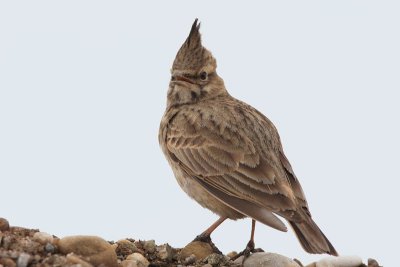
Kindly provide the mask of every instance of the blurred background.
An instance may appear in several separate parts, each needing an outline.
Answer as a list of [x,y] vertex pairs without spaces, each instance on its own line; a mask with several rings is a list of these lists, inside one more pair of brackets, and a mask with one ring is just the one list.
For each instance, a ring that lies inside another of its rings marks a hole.
[[[99,235],[111,241],[131,237],[137,239],[155,239],[158,244],[168,242],[175,247],[182,247],[216,220],[217,216],[199,206],[181,191],[159,147],[157,138],[159,123],[164,112],[171,65],[195,18],[200,18],[204,45],[212,51],[218,62],[218,72],[232,95],[254,106],[270,118],[279,130],[286,154],[303,186],[314,218],[340,254],[375,258],[384,266],[395,266],[397,256],[394,251],[400,237],[398,207],[400,178],[398,173],[400,144],[399,107],[400,72],[399,1],[256,1],[249,3],[230,1],[74,1],[1,1],[0,9],[0,216],[8,219],[12,225],[34,228],[59,236],[82,234]],[[308,254],[302,250],[292,231],[282,233],[258,223],[256,230],[256,246],[308,263],[325,256]],[[227,221],[213,233],[213,240],[224,253],[243,250],[249,238],[251,222],[247,219],[239,221]]]

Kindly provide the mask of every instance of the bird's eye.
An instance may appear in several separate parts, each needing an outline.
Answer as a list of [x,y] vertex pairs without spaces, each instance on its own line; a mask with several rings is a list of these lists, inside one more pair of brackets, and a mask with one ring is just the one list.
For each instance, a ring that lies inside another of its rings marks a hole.
[[205,80],[206,80],[208,76],[207,72],[201,72],[200,75],[200,79],[204,81]]

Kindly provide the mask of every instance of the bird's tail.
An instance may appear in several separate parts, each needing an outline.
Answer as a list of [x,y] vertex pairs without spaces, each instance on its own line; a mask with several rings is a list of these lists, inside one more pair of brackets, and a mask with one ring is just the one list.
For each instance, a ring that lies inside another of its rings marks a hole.
[[324,253],[336,256],[338,256],[338,253],[330,242],[313,220],[309,217],[307,221],[304,221],[300,223],[289,221],[289,222],[295,233],[304,250],[310,253],[315,254],[324,254]]

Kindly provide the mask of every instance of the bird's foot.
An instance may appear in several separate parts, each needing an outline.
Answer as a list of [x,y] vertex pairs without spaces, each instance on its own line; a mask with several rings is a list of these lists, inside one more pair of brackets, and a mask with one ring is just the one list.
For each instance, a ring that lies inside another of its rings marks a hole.
[[203,233],[199,235],[191,242],[197,241],[205,243],[208,243],[211,247],[212,248],[214,253],[221,254],[222,256],[222,253],[216,246],[212,241],[210,235],[204,234]]
[[203,242],[207,243],[212,242],[211,239],[210,235],[208,235],[201,233],[203,234],[201,234],[197,236],[196,237],[192,242],[197,241]]
[[242,266],[243,265],[246,259],[253,253],[260,252],[264,252],[264,250],[260,248],[255,248],[255,244],[253,240],[250,240],[246,246],[246,247],[243,251],[239,253],[231,259],[233,261],[237,259],[242,256],[243,256],[242,262]]

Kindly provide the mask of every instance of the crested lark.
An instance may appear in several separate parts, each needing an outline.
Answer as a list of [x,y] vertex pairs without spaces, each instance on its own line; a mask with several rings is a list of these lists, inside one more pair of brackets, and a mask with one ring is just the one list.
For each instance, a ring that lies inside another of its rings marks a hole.
[[234,220],[247,217],[252,218],[251,238],[244,252],[248,254],[254,250],[254,236],[255,220],[281,231],[287,231],[286,226],[275,214],[285,218],[293,229],[304,250],[310,253],[338,254],[332,245],[312,219],[303,190],[288,160],[284,154],[279,135],[272,122],[259,111],[247,104],[234,98],[227,92],[222,79],[216,72],[216,60],[208,50],[202,46],[198,23],[196,19],[186,40],[179,50],[173,63],[167,98],[167,108],[160,124],[159,142],[179,184],[186,193],[204,207],[219,215],[220,219],[201,234],[197,239],[210,240],[211,233],[227,218]]

